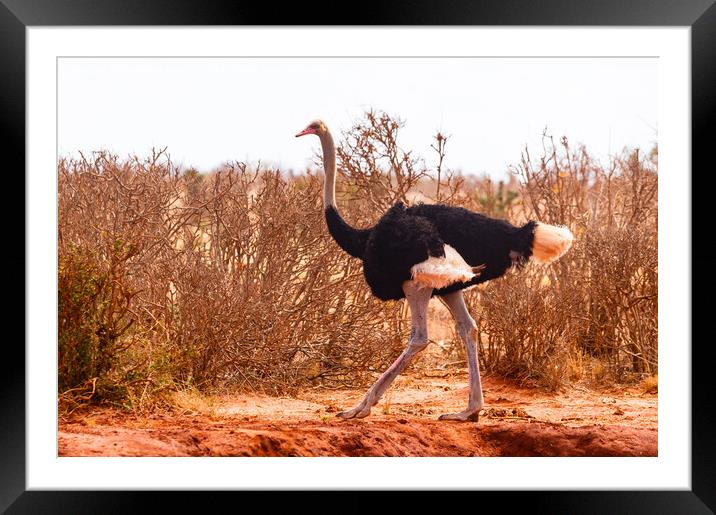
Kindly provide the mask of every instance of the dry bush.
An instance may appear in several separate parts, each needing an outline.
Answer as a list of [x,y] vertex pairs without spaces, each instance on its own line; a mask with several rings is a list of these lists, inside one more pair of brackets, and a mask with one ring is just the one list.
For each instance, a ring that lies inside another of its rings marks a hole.
[[535,378],[550,386],[559,386],[566,375],[570,346],[574,339],[569,310],[564,308],[564,299],[552,285],[542,284],[540,273],[509,273],[506,277],[487,284],[481,292],[469,293],[469,301],[477,306],[474,311],[480,334],[479,351],[483,368],[505,376],[523,379]]
[[480,318],[483,350],[481,357],[486,368],[509,376],[534,378],[552,387],[559,386],[569,374],[572,378],[584,375],[574,369],[577,363],[591,362],[582,358],[588,356],[599,360],[600,377],[607,374],[610,380],[624,381],[655,373],[657,365],[657,176],[654,154],[643,159],[636,150],[613,158],[607,170],[592,160],[583,146],[573,151],[564,137],[557,146],[551,137],[544,135],[543,155],[535,162],[525,149],[520,164],[512,170],[519,179],[519,203],[511,205],[511,217],[516,224],[530,219],[570,227],[576,238],[573,247],[561,260],[547,267],[531,264],[526,269],[487,284],[478,292],[468,295]]
[[182,223],[182,215],[170,221],[170,214],[179,198],[176,182],[177,176],[173,167],[158,163],[163,154],[157,152],[143,162],[137,159],[123,162],[106,153],[96,153],[91,159],[61,160],[58,165],[59,185],[58,213],[59,387],[62,392],[96,382],[95,399],[125,399],[130,395],[129,389],[145,387],[150,378],[144,352],[138,359],[135,355],[135,348],[147,344],[147,327],[139,322],[143,316],[136,311],[140,305],[137,296],[153,286],[153,265],[167,254],[168,240]]
[[[144,159],[122,159],[105,152],[58,163],[58,207],[59,394],[70,410],[88,401],[106,400],[141,409],[152,406],[157,392],[170,389],[236,387],[282,394],[309,383],[326,387],[353,386],[369,383],[402,351],[410,327],[404,302],[380,302],[369,294],[359,262],[341,251],[326,231],[321,202],[322,175],[311,172],[295,176],[234,162],[208,175],[176,167],[161,150]],[[656,278],[656,157],[625,153],[604,170],[581,148],[573,152],[564,139],[558,147],[546,136],[543,156],[535,163],[526,151],[508,183],[464,177],[442,166],[449,137],[439,134],[433,138],[433,165],[399,146],[402,122],[382,112],[370,111],[344,134],[339,146],[338,202],[347,220],[359,227],[370,226],[393,202],[447,202],[520,224],[529,219],[568,225],[577,237],[574,247],[561,261],[548,267],[532,265],[470,291],[466,296],[479,323],[482,367],[507,376],[536,379],[552,388],[589,374],[580,369],[596,362],[612,379],[625,380],[635,374],[656,375]],[[452,337],[453,354],[462,355],[462,345]]]
[[399,201],[407,204],[415,201],[438,202],[458,204],[466,201],[461,189],[463,178],[443,165],[448,137],[439,133],[435,135],[431,147],[435,152],[435,166],[429,166],[422,157],[415,157],[412,151],[403,149],[399,144],[400,131],[404,124],[402,120],[380,111],[369,111],[345,132],[337,150],[338,169],[342,179],[336,186],[342,210],[346,210],[352,223],[371,226],[389,207]]
[[208,236],[211,245],[207,248],[183,244],[182,257],[163,278],[176,289],[171,310],[162,315],[172,321],[169,339],[179,347],[190,351],[190,357],[181,368],[181,379],[199,384],[234,384],[279,392],[308,380],[333,385],[354,382],[371,369],[386,366],[386,353],[393,352],[404,330],[395,312],[401,309],[400,303],[383,304],[373,299],[363,282],[360,265],[339,250],[327,234],[320,203],[322,180],[313,174],[289,182],[276,171],[250,171],[243,165],[237,164],[208,177],[204,182],[204,211],[199,230]]
[[408,329],[401,314],[405,307],[400,302],[382,303],[373,298],[363,280],[360,264],[343,253],[327,234],[320,203],[322,178],[311,174],[289,181],[276,170],[249,170],[239,163],[202,178],[179,170],[159,151],[151,159],[122,161],[107,153],[96,153],[91,160],[59,161],[59,292],[60,303],[59,392],[85,395],[85,385],[99,385],[93,400],[115,400],[141,406],[149,394],[161,388],[194,385],[201,388],[230,385],[279,392],[310,382],[330,386],[367,382],[399,352]]

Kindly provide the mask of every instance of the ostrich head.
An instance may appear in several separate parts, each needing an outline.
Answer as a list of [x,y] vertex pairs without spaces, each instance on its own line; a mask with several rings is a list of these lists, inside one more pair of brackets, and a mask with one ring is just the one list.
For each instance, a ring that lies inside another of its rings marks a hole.
[[327,128],[322,120],[314,120],[302,131],[295,135],[298,137],[310,134],[315,134],[319,136],[323,135],[327,132]]

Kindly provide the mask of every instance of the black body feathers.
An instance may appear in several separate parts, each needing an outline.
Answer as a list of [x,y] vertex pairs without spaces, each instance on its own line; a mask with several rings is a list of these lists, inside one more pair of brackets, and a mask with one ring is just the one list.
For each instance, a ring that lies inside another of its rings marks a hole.
[[365,278],[373,294],[382,300],[399,299],[404,297],[402,282],[411,279],[411,266],[426,260],[430,256],[439,257],[444,256],[444,244],[452,245],[470,266],[486,265],[481,273],[471,281],[456,283],[444,288],[435,290],[432,294],[439,295],[466,288],[501,276],[513,265],[522,266],[531,255],[536,223],[531,221],[522,227],[516,227],[503,220],[493,219],[460,207],[420,204],[410,207],[398,202],[371,229],[356,229],[349,226],[333,207],[326,208],[325,215],[330,233],[342,249],[351,255],[363,259]]
[[398,203],[388,210],[378,223],[372,228],[366,247],[364,257],[364,274],[373,294],[382,300],[399,299],[404,296],[402,285],[405,281],[411,279],[411,266],[426,260],[429,256],[444,257],[444,243],[434,225],[427,218],[409,215],[407,209],[402,203]]

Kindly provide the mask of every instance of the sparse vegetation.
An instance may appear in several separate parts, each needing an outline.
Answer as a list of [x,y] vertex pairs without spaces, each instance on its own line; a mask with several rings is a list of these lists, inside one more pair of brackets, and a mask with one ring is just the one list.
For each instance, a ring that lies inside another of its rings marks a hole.
[[382,412],[385,416],[391,413],[392,399],[392,395],[389,391],[385,396],[382,403]]
[[654,393],[658,392],[658,375],[646,376],[642,381],[641,385],[645,393]]
[[[190,393],[232,388],[284,394],[304,385],[354,386],[367,384],[397,356],[407,340],[406,308],[401,301],[384,303],[372,298],[361,276],[360,264],[340,250],[326,231],[321,204],[322,177],[314,171],[294,175],[233,162],[210,174],[177,168],[163,150],[146,157],[123,160],[106,152],[58,163],[58,307],[59,311],[58,368],[61,408],[69,411],[89,401],[103,401],[134,409],[150,409],[160,392],[178,392],[175,402],[191,405]],[[556,143],[545,133],[543,154],[536,158],[525,149],[507,182],[464,176],[443,166],[448,139],[443,134],[433,140],[434,165],[398,145],[402,122],[381,112],[370,112],[343,135],[339,158],[338,200],[344,215],[355,227],[369,226],[394,200],[452,203],[520,224],[530,219],[568,226],[577,237],[574,246],[562,260],[548,267],[533,265],[467,292],[466,297],[480,329],[480,364],[484,371],[522,380],[534,380],[555,389],[567,381],[633,381],[657,381],[657,154],[627,150],[604,165],[593,160],[584,147],[572,148],[565,137]],[[454,356],[463,356],[459,339],[453,336]]]

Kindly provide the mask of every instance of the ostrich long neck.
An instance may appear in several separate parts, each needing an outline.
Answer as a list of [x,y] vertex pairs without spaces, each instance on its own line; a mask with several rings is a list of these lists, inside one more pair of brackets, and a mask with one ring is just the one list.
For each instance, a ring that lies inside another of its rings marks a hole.
[[335,199],[336,152],[334,142],[330,132],[326,131],[319,136],[322,146],[325,178],[324,179],[324,212],[329,232],[338,245],[350,255],[362,259],[364,255],[368,239],[371,233],[371,229],[356,229],[345,222],[338,212]]
[[327,131],[320,136],[320,140],[322,148],[323,156],[325,179],[324,177],[324,209],[331,207],[336,208],[335,195],[336,152],[334,142],[331,133]]

